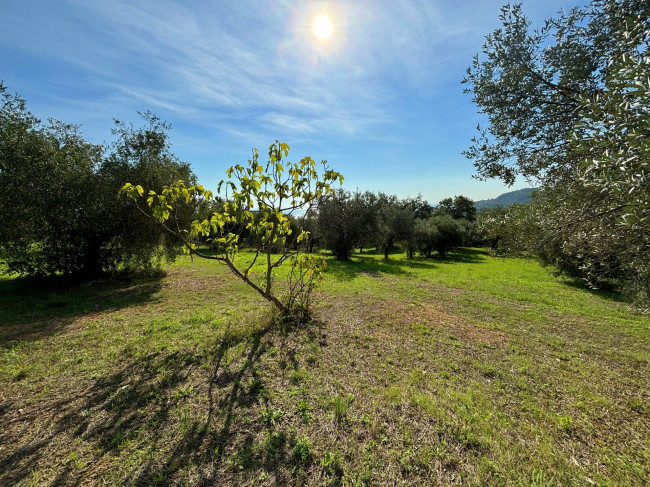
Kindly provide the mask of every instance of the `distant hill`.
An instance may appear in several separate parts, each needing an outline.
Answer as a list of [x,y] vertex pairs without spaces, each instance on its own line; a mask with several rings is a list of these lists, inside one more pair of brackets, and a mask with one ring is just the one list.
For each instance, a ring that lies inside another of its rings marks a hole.
[[530,194],[537,189],[535,188],[524,188],[524,189],[507,192],[493,199],[481,200],[475,202],[476,209],[489,208],[499,206],[506,207],[515,203],[524,204],[531,202]]

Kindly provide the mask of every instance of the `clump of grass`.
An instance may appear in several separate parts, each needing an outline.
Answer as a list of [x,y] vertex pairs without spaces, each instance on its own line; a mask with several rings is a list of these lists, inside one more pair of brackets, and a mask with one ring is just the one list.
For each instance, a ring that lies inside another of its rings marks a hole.
[[645,402],[637,398],[633,399],[629,401],[629,406],[631,410],[637,413],[641,414],[645,414],[649,412],[650,412],[650,406]]
[[302,369],[293,369],[290,375],[289,380],[292,384],[296,385],[305,382],[309,379],[310,376],[308,372]]
[[540,470],[533,470],[532,472],[530,484],[531,487],[554,487],[556,484],[553,479],[548,479],[544,471]]
[[345,424],[348,420],[348,408],[354,399],[353,394],[349,394],[345,397],[339,396],[335,397],[332,402],[333,406],[333,411],[334,421],[338,424]]

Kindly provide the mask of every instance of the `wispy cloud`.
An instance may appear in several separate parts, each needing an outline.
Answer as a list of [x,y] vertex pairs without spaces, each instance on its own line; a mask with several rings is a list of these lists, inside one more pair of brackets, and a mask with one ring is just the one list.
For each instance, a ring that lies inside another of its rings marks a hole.
[[[99,77],[117,93],[132,100],[131,104],[163,109],[189,119],[212,119],[214,124],[225,130],[232,124],[260,125],[260,129],[288,129],[306,135],[322,131],[346,136],[361,135],[368,126],[387,119],[382,102],[387,99],[378,83],[373,83],[366,74],[351,69],[342,53],[333,53],[339,60],[323,59],[327,53],[320,52],[308,31],[308,25],[286,25],[279,29],[273,27],[268,19],[252,5],[235,15],[240,25],[232,25],[232,13],[225,17],[218,3],[190,11],[185,4],[161,2],[144,7],[131,3],[114,2],[75,2],[75,18],[70,23],[83,26],[85,21],[95,32],[88,37],[79,29],[68,29],[70,38],[58,38],[51,48],[59,58]],[[299,17],[295,7],[274,12],[276,16]],[[289,53],[280,50],[290,42],[302,43],[300,47]],[[304,8],[303,23],[309,22],[308,9]],[[241,117],[223,116],[224,112]]]
[[[384,85],[383,76],[389,72],[400,73],[406,86],[414,77],[413,70],[427,58],[426,36],[443,34],[441,28],[430,28],[440,14],[427,2],[416,3],[404,0],[389,6],[380,2],[329,2],[327,6],[333,13],[337,30],[330,46],[317,46],[309,29],[310,16],[322,6],[313,2],[298,2],[286,5],[274,2],[261,12],[259,2],[239,2],[237,8],[217,2],[185,3],[162,1],[146,4],[115,0],[110,2],[73,1],[51,19],[60,23],[48,45],[27,45],[22,47],[42,50],[98,79],[114,92],[110,94],[135,106],[166,110],[187,119],[208,120],[225,131],[234,123],[258,124],[260,129],[292,129],[298,136],[326,132],[343,136],[362,136],[372,133],[372,127],[395,118],[391,87]],[[12,24],[18,32],[27,28],[25,17]]]

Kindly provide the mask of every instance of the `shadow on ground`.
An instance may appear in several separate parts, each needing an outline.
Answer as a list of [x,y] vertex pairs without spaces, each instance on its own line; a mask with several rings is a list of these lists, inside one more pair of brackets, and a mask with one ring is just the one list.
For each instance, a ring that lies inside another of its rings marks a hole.
[[608,286],[604,285],[600,288],[595,288],[589,287],[583,279],[565,276],[560,279],[562,283],[567,286],[578,290],[585,291],[600,298],[620,303],[632,303],[632,299],[626,296],[621,292],[617,290],[613,284]]
[[[311,458],[301,458],[293,453],[298,438],[272,409],[270,386],[266,379],[269,365],[261,359],[272,349],[274,360],[280,360],[289,373],[295,361],[295,350],[285,342],[287,334],[265,330],[245,338],[219,342],[209,353],[192,352],[152,353],[132,360],[120,369],[99,378],[87,389],[64,399],[38,401],[18,411],[10,401],[0,405],[0,422],[7,427],[0,437],[1,443],[14,446],[4,458],[0,456],[0,485],[13,485],[35,477],[35,472],[54,468],[57,476],[46,484],[52,486],[72,486],[102,482],[118,485],[181,485],[191,472],[193,485],[220,485],[247,472],[259,476],[261,471],[274,484],[289,484],[312,462]],[[311,339],[321,339],[312,332]]]
[[412,275],[414,271],[428,269],[435,269],[436,267],[458,263],[474,263],[479,264],[484,262],[489,254],[487,250],[466,248],[452,250],[444,257],[437,256],[429,257],[417,256],[411,259],[404,258],[404,252],[393,252],[389,255],[389,259],[384,259],[382,254],[373,253],[355,254],[347,261],[340,261],[333,259],[329,259],[327,273],[339,279],[352,279],[361,275],[377,276],[383,274],[406,276]]
[[39,280],[32,278],[9,279],[0,281],[0,347],[8,347],[18,342],[33,340],[54,334],[79,317],[103,311],[122,309],[154,300],[153,295],[161,289],[162,274],[154,277],[142,277],[126,275],[84,283],[73,283],[60,279],[49,279]]

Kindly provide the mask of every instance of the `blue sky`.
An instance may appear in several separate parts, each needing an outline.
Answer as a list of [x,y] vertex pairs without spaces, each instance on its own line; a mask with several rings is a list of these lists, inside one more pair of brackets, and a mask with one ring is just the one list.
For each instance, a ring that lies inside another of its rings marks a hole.
[[[4,0],[0,15],[0,77],[11,91],[25,98],[31,111],[41,118],[52,117],[80,125],[93,142],[110,142],[113,118],[138,123],[137,112],[149,109],[174,126],[171,135],[174,152],[183,160],[191,162],[200,182],[211,188],[224,177],[227,166],[248,160],[253,146],[263,150],[276,139],[290,143],[292,161],[308,154],[317,160],[325,159],[345,176],[344,188],[388,192],[402,197],[420,194],[431,203],[460,193],[475,199],[491,198],[510,190],[497,181],[480,182],[472,179],[473,165],[461,155],[482,120],[460,82],[474,54],[480,51],[484,36],[497,27],[501,1],[484,0],[306,1],[126,1]],[[535,25],[574,3],[551,0],[524,1],[524,10]],[[335,28],[330,39],[322,43],[315,38],[311,24],[318,13],[329,12]],[[523,180],[512,189],[528,186]]]

